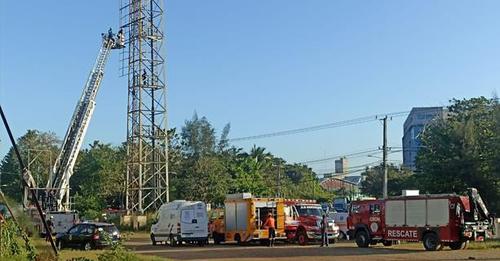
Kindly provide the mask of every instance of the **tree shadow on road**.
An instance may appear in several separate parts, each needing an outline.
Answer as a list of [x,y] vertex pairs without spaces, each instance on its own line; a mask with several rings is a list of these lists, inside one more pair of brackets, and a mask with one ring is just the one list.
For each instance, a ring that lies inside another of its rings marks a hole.
[[363,259],[363,256],[376,255],[407,254],[421,252],[424,250],[417,250],[382,248],[361,248],[345,246],[331,246],[326,248],[322,248],[317,245],[307,246],[281,245],[271,248],[253,245],[243,246],[230,245],[218,246],[211,246],[200,248],[189,246],[183,246],[175,248],[167,247],[157,247],[145,249],[141,247],[134,249],[143,254],[150,254],[158,256],[180,260],[201,259],[205,260],[210,259],[233,259],[258,258],[266,258],[271,259],[275,258],[306,257],[341,257],[358,256]]

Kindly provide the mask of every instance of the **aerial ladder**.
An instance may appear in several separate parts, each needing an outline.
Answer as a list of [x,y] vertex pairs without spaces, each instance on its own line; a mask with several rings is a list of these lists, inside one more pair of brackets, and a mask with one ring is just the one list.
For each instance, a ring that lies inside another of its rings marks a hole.
[[45,191],[45,197],[43,201],[44,207],[47,211],[70,211],[69,183],[72,175],[74,166],[81,147],[95,107],[95,102],[96,96],[103,78],[105,66],[112,49],[119,49],[124,48],[124,36],[121,30],[115,38],[110,28],[107,34],[102,34],[102,43],[97,58],[84,87],[83,92],[76,106],[59,153],[48,179]]

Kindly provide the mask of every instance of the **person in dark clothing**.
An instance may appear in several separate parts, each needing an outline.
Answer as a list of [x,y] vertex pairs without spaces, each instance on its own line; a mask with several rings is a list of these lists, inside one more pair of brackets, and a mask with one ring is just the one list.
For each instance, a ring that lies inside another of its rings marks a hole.
[[145,69],[143,71],[142,77],[143,85],[146,85],[144,86],[148,85],[147,79],[148,77],[147,78],[147,73]]
[[46,231],[46,238],[45,238],[47,242],[51,240],[48,238],[52,237],[53,232],[54,234],[54,228],[53,219],[52,215],[46,222],[48,229],[48,231]]
[[120,29],[117,35],[117,39],[118,45],[123,46],[125,45],[125,38],[124,34],[123,29]]
[[321,243],[321,247],[326,246],[327,248],[329,244],[328,239],[328,219],[326,215],[327,214],[323,214],[321,222],[321,228],[320,226],[321,232],[321,237],[322,241]]
[[270,247],[274,246],[275,236],[275,220],[271,212],[270,213],[269,211],[268,216],[264,224],[263,223],[263,228],[267,228],[268,229],[269,239],[269,247]]

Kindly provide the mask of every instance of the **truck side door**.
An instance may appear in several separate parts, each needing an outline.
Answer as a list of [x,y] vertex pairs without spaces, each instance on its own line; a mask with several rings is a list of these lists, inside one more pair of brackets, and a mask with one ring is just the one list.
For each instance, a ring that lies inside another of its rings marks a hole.
[[369,215],[368,222],[365,224],[368,224],[370,231],[373,235],[380,236],[384,235],[383,234],[382,227],[382,222],[381,224],[382,219],[381,208],[381,204],[378,202],[374,202],[369,205]]

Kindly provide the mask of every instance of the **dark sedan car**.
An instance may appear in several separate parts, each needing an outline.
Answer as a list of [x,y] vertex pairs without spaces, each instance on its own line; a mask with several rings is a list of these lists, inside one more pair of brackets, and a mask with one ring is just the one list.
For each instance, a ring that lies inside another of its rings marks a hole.
[[67,247],[74,248],[79,248],[83,250],[89,250],[97,248],[102,248],[116,242],[120,239],[120,234],[115,225],[107,223],[93,222],[86,222],[77,224],[70,228],[67,232],[58,234],[56,237],[56,245],[59,249]]

